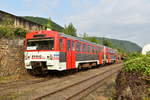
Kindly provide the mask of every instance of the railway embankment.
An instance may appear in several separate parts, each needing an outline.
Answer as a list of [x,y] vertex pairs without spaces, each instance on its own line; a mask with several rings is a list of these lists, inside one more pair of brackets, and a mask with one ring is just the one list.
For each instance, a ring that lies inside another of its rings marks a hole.
[[24,59],[23,56],[23,41],[18,39],[12,40],[4,39],[0,39],[0,79],[4,79],[2,78],[15,75],[17,75],[25,73],[25,70],[23,62],[24,62],[23,59]]
[[128,57],[130,58],[124,63],[124,67],[120,73],[118,75],[116,81],[116,99],[119,100],[150,100],[150,56],[140,55],[132,55],[132,57]]

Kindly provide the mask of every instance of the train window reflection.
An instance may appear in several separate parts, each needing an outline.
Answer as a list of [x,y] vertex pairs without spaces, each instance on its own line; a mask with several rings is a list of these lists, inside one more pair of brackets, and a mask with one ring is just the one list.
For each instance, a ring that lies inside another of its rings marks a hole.
[[54,38],[51,38],[47,39],[36,39],[28,40],[27,43],[27,50],[53,50],[54,48]]

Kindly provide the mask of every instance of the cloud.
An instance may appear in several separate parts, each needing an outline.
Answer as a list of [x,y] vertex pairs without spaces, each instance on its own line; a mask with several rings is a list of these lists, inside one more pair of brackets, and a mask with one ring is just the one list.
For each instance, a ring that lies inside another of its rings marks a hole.
[[[120,39],[128,40],[133,41],[141,45],[142,46],[145,44],[150,43],[150,39],[147,37],[150,37],[150,33],[149,35],[150,30],[149,25],[150,27],[150,1],[148,0],[23,0],[25,5],[27,9],[28,7],[30,11],[26,11],[26,12],[31,14],[29,15],[52,17],[52,21],[53,20],[57,23],[61,23],[62,26],[71,22],[74,24],[77,29],[79,34],[81,34],[85,32],[89,34],[89,35],[98,36],[102,36]],[[28,15],[30,14],[26,14],[24,15]]]
[[[98,36],[103,36],[110,37],[110,36],[114,38],[130,40],[135,42],[141,45],[142,46],[148,42],[150,43],[150,40],[146,37],[150,37],[150,33],[149,35],[150,29],[149,27],[150,23],[150,1],[148,0],[97,0],[96,4],[93,4],[96,6],[90,6],[87,8],[86,6],[86,9],[80,9],[80,12],[74,14],[74,15],[63,18],[65,19],[65,22],[72,22],[77,28],[79,33],[83,33],[86,32],[91,35]],[[88,0],[87,3],[82,5],[83,7],[87,5],[88,4],[90,4],[91,0]],[[80,2],[78,0],[76,1]]]

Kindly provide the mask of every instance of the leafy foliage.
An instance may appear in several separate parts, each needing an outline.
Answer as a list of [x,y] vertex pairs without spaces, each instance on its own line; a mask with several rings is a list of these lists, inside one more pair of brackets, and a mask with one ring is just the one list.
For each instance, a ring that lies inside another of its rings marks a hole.
[[96,37],[89,37],[87,33],[84,33],[83,38],[84,39],[95,43],[99,44],[99,42]]
[[27,30],[20,28],[6,27],[1,27],[0,25],[0,38],[14,38],[18,37],[22,38],[26,36],[25,35],[27,32]]
[[5,16],[5,17],[0,23],[0,38],[12,38],[21,37],[25,37],[25,35],[27,31],[28,30],[22,29],[24,28],[15,27],[13,26],[13,22],[11,18],[9,16]]
[[104,39],[109,40],[111,41],[113,48],[117,48],[121,50],[121,52],[130,53],[137,52],[141,52],[142,48],[136,44],[132,42],[128,41],[122,40],[113,39],[100,37],[96,37],[99,41],[99,43],[103,45],[103,41]]
[[111,41],[107,39],[103,39],[103,45],[113,48],[112,43]]
[[150,55],[142,55],[138,53],[133,53],[135,54],[130,55],[128,59],[125,63],[124,66],[125,66],[124,69],[126,71],[134,71],[143,73],[145,75],[150,75]]
[[70,23],[67,27],[66,24],[63,32],[66,34],[74,36],[77,36],[77,32],[76,34],[77,31],[75,27],[74,27],[72,23]]
[[52,23],[53,23],[50,17],[47,21],[47,25],[46,23],[47,28],[53,29]]

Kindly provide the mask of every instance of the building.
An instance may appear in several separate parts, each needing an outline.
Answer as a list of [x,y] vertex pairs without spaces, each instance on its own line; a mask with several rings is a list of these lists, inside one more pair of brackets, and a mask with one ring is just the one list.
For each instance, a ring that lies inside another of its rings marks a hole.
[[18,27],[23,28],[30,31],[37,30],[44,30],[47,28],[45,26],[31,21],[25,19],[21,17],[17,16],[14,15],[0,10],[0,21],[4,21],[8,19],[11,19],[11,21],[14,26],[14,27]]

